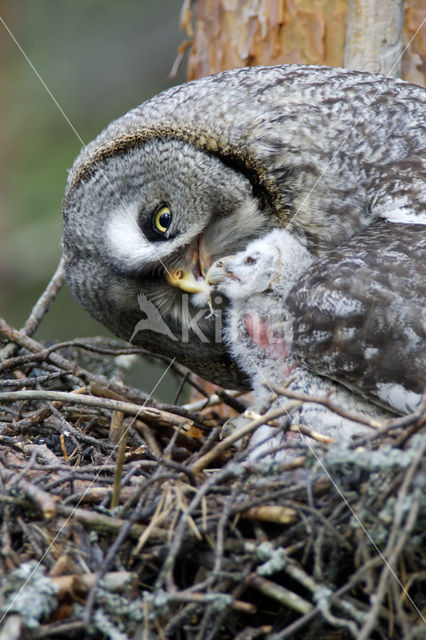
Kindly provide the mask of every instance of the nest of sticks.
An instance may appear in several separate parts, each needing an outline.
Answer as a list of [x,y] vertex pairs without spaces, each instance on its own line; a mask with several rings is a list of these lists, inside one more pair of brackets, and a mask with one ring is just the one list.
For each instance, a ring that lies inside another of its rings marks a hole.
[[[122,381],[120,363],[125,355],[142,352],[103,339],[44,345],[31,338],[63,282],[62,264],[20,332],[0,319],[0,435],[1,589],[0,640],[24,638],[88,638],[111,639],[248,640],[254,638],[320,640],[414,639],[426,637],[426,494],[426,393],[416,413],[381,423],[370,420],[371,431],[342,446],[305,427],[301,438],[282,445],[293,448],[288,463],[273,463],[245,458],[249,434],[262,423],[274,424],[278,409],[248,419],[221,439],[226,418],[245,412],[244,398],[220,390],[186,405],[164,405]],[[321,402],[334,409],[327,398],[308,398],[283,389],[278,390],[284,402]],[[197,384],[170,362],[184,384]]]

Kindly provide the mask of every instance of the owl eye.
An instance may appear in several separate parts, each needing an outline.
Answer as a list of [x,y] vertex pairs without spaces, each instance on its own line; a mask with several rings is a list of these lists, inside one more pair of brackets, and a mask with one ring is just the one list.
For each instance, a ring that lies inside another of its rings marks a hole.
[[153,227],[156,232],[163,234],[165,234],[170,226],[172,221],[172,215],[169,207],[165,205],[161,205],[159,209],[154,213],[153,220]]

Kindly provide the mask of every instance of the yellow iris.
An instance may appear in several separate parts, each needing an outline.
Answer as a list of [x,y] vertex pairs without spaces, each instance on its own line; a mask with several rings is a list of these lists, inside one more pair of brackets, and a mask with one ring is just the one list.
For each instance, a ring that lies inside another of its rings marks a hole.
[[166,206],[162,206],[156,213],[154,217],[154,225],[157,231],[161,233],[165,233],[171,224],[172,216],[170,209]]

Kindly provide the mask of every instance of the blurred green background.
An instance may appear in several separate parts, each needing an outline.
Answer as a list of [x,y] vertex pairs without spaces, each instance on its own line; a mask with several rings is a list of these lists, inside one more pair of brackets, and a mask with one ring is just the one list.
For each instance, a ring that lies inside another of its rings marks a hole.
[[[169,76],[179,45],[185,37],[178,27],[181,4],[178,0],[128,0],[121,2],[110,0],[0,0],[0,15],[83,140],[88,143],[112,120],[165,88],[185,81],[185,62],[173,80]],[[61,204],[67,172],[81,147],[81,143],[4,26],[0,22],[0,94],[1,98],[0,143],[0,313],[12,326],[21,327],[57,265],[60,256]],[[109,335],[106,331],[72,300],[68,288],[64,288],[34,337],[41,340],[64,340],[80,336]],[[132,383],[149,392],[164,369],[164,365],[143,365],[132,374]],[[176,383],[168,377],[154,395],[170,401]]]

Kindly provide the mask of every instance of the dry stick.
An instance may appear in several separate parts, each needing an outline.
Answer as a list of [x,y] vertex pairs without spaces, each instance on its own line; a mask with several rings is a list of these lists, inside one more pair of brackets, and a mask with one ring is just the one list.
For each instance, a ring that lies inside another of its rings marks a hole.
[[399,417],[386,420],[385,425],[380,429],[370,434],[366,434],[361,438],[357,438],[357,442],[350,445],[350,448],[362,445],[370,441],[381,437],[392,431],[401,430],[402,432],[402,440],[400,437],[395,443],[396,448],[402,447],[403,441],[405,441],[404,436],[408,437],[412,434],[408,428],[414,425],[416,428],[420,428],[426,419],[426,391],[425,389],[420,403],[412,413]]
[[[37,360],[48,360],[56,366],[90,382],[90,390],[96,395],[127,401],[123,394],[128,393],[135,395],[135,391],[99,375],[95,375],[91,372],[79,366],[74,362],[54,353],[57,349],[69,346],[77,346],[83,348],[89,348],[84,342],[74,341],[59,343],[48,348],[11,327],[0,316],[0,334],[3,333],[8,339],[35,354]],[[208,419],[200,414],[192,415],[190,410],[183,407],[174,407],[176,414],[188,419],[188,421],[194,420],[195,424],[200,428],[207,428],[212,426],[208,424]],[[8,368],[13,363],[13,367],[29,362],[33,359],[31,355],[27,355],[7,360],[0,364],[0,370]],[[151,401],[154,405],[167,412],[173,406]],[[137,393],[141,401],[148,401],[149,396],[138,389]]]
[[[317,601],[317,606],[324,619],[332,626],[347,628],[351,632],[353,636],[357,638],[358,628],[356,624],[347,618],[339,618],[331,613],[330,609],[332,598],[335,594],[332,589],[325,585],[317,584],[313,578],[308,574],[294,561],[289,560],[282,569],[307,589],[311,591],[314,597]],[[354,607],[342,601],[342,605],[346,604],[345,608],[347,614],[348,609],[354,610]],[[358,612],[356,612],[356,617],[359,617]]]
[[0,380],[0,388],[21,388],[25,387],[27,388],[33,386],[40,385],[45,382],[67,376],[69,374],[59,371],[55,371],[57,372],[31,377],[26,377],[18,379]]
[[[104,562],[103,567],[97,574],[86,601],[84,616],[85,625],[89,625],[95,603],[97,589],[100,581],[105,574],[123,542],[133,529],[138,526],[141,532],[138,537],[138,541],[145,532],[149,531],[149,536],[156,531],[155,527],[151,523],[146,527],[143,528],[138,525],[135,524],[140,516],[140,509],[135,509],[129,520],[121,520],[123,525],[118,533],[117,537],[112,545],[109,549]],[[160,474],[156,477],[152,477],[140,487],[136,494],[138,500],[141,493],[147,489],[147,485],[175,477],[170,474]],[[126,511],[127,503],[121,510],[122,514]],[[118,521],[118,517],[113,519]],[[132,496],[131,501],[134,501]]]
[[[207,418],[201,414],[188,411],[181,407],[164,403],[153,402],[153,406],[154,406],[163,411],[175,414],[187,419],[191,424],[193,423],[200,428],[207,430],[210,430],[212,427]],[[124,395],[95,383],[90,383],[89,387],[90,391],[93,395],[120,401],[129,402],[129,398]],[[148,404],[148,395],[145,399],[145,404]],[[151,406],[151,401],[149,403]]]
[[190,371],[188,371],[182,375],[181,380],[176,391],[175,396],[173,402],[173,404],[177,404],[180,396],[187,381],[190,375]]
[[190,519],[195,510],[214,485],[222,483],[234,477],[234,473],[225,467],[204,482],[199,488],[185,511],[180,514],[180,519],[175,530],[175,534],[168,548],[168,552],[158,576],[155,585],[156,589],[163,587],[164,581],[169,586],[169,590],[174,590],[173,570],[178,552],[182,543],[183,538]]
[[215,447],[200,458],[191,466],[191,469],[195,474],[200,472],[216,458],[222,454],[228,449],[237,441],[254,431],[259,426],[288,413],[289,408],[288,407],[280,407],[272,410],[250,422],[250,423],[236,430],[229,436],[217,444]]
[[[171,602],[182,603],[193,603],[210,604],[217,594],[219,601],[222,595],[222,594],[215,592],[209,594],[199,593],[194,591],[189,594],[181,592],[176,592],[172,594],[168,594],[168,597]],[[234,609],[245,613],[252,614],[256,612],[256,606],[245,601],[235,600],[229,605]]]
[[123,521],[123,524],[116,538],[110,548],[105,559],[104,567],[96,573],[95,577],[86,600],[86,604],[83,617],[86,629],[90,622],[92,613],[95,603],[98,586],[100,581],[104,578],[105,574],[113,559],[118,553],[119,548],[134,527],[136,518],[135,514],[127,521]]
[[247,408],[247,406],[237,398],[229,394],[229,392],[218,389],[217,392],[217,396],[227,405],[239,413],[243,413]]
[[140,420],[136,420],[133,426],[136,431],[142,435],[145,441],[146,445],[155,459],[159,460],[162,456],[162,451],[160,447],[155,438],[155,436],[151,429],[147,424]]
[[[368,561],[353,574],[349,581],[337,590],[331,598],[333,602],[349,591],[353,590],[356,585],[363,579],[366,572],[378,566],[382,563],[382,559],[376,556]],[[270,637],[270,640],[286,640],[292,636],[297,631],[298,631],[314,618],[321,612],[317,605],[312,611],[292,623],[284,629]]]
[[224,558],[225,532],[226,526],[230,518],[230,515],[233,503],[239,490],[238,485],[235,485],[232,489],[230,494],[225,502],[224,508],[223,508],[217,525],[216,542],[214,553],[215,553],[215,559],[212,572],[212,576],[218,575],[221,570]]
[[56,508],[55,499],[49,494],[28,481],[22,478],[19,479],[17,474],[13,471],[4,468],[0,468],[0,477],[4,483],[15,483],[24,492],[26,496],[38,505],[45,518],[50,519],[56,514]]
[[[60,637],[75,637],[76,632],[87,632],[87,626],[81,621],[74,621],[72,622],[57,622],[41,625],[34,629],[31,630],[31,635],[33,639],[40,638],[44,640],[52,635],[56,639]],[[6,640],[11,640],[9,635]],[[22,636],[19,636],[20,639]]]
[[[213,393],[212,395],[206,398],[182,405],[180,409],[185,409],[189,411],[196,411],[201,410],[205,408],[215,406],[224,402],[223,398],[217,393]],[[244,392],[238,391],[228,391],[226,393],[227,399],[233,399],[241,395]]]
[[270,598],[277,600],[281,604],[303,614],[306,614],[313,610],[314,605],[297,594],[284,587],[262,577],[256,574],[252,574],[247,580],[247,585],[259,591]]
[[375,429],[383,428],[387,422],[371,419],[344,411],[344,410],[330,401],[328,395],[322,396],[313,396],[298,392],[292,391],[284,387],[280,387],[271,385],[272,390],[277,394],[292,399],[298,400],[302,402],[306,402],[319,404],[325,406],[335,413],[349,420],[360,423]]
[[[49,350],[44,348],[42,344],[26,335],[22,332],[15,329],[6,323],[4,319],[0,317],[0,335],[3,334],[6,338],[31,352],[35,353],[46,352],[46,359],[56,366],[64,370],[69,372],[78,378],[82,378],[99,385],[100,384],[117,391],[118,393],[123,392],[123,386],[113,382],[104,376],[99,375],[95,375],[89,371],[81,367],[74,362]],[[144,399],[147,399],[146,393]]]
[[[21,331],[24,334],[29,336],[33,335],[62,287],[64,280],[64,259],[62,254],[57,268],[46,288],[34,306],[29,317]],[[0,352],[0,360],[8,358],[16,352],[16,343],[7,345]]]
[[[131,520],[125,520],[95,511],[78,507],[69,507],[62,504],[57,504],[56,509],[57,513],[75,522],[78,522],[89,529],[114,535],[118,535],[125,525],[127,533],[132,539],[138,539],[142,534],[146,527],[142,525],[136,524]],[[154,540],[157,536],[160,540],[164,539],[166,534],[156,531],[151,531]],[[129,522],[131,524],[130,529],[127,531]]]
[[414,500],[407,518],[406,523],[398,541],[394,544],[403,516],[407,493],[415,472],[421,460],[426,449],[426,434],[422,440],[415,457],[405,476],[404,480],[399,490],[394,512],[395,516],[394,521],[384,555],[390,558],[383,568],[379,581],[373,604],[359,635],[359,640],[367,640],[372,630],[378,615],[380,606],[386,590],[388,581],[393,572],[393,568],[403,548],[407,538],[415,524],[420,505],[418,500]]
[[63,392],[47,390],[24,390],[16,392],[4,392],[0,393],[0,401],[32,400],[37,399],[44,400],[48,400],[72,404],[80,404],[88,406],[107,409],[113,411],[120,411],[127,414],[139,417],[150,424],[158,426],[167,426],[171,427],[188,425],[192,423],[188,419],[153,407],[146,407],[132,403],[128,403],[120,401],[69,392]]
[[[309,427],[305,425],[299,424],[291,424],[288,429],[288,430],[296,433],[300,433],[309,437],[315,440],[320,443],[325,444],[333,444],[337,442],[335,438],[330,437],[320,433]],[[251,419],[256,419],[261,417],[261,415],[253,411],[246,410],[244,415]],[[279,423],[271,421],[267,424],[272,427],[279,428]],[[297,403],[301,406],[303,403]]]
[[262,638],[265,637],[270,638],[271,636],[267,634],[270,634],[274,628],[270,625],[264,625],[260,626],[255,627],[257,628],[251,627],[247,627],[240,632],[235,636],[233,640],[253,640],[261,636]]
[[16,440],[16,437],[0,436],[0,443],[5,444],[21,451],[26,455],[30,455],[35,452],[37,456],[45,462],[47,466],[52,466],[61,465],[60,459],[44,444],[40,445],[25,441]]
[[65,263],[64,256],[62,255],[56,270],[46,288],[34,306],[29,317],[21,331],[27,335],[32,336],[39,326],[44,316],[47,312],[58,294],[64,283],[64,267]]
[[123,422],[118,447],[115,475],[114,474],[113,493],[111,503],[111,508],[118,506],[120,500],[121,482],[125,456],[127,440],[128,430],[127,426]]
[[124,413],[117,411],[113,411],[111,417],[109,432],[109,440],[112,445],[117,445],[120,441],[121,436],[123,431],[122,426],[123,428]]
[[319,443],[324,444],[333,444],[337,442],[335,438],[322,434],[309,427],[305,425],[299,424],[290,425],[289,430],[293,432],[300,433],[313,439]]
[[[408,514],[406,524],[396,545],[387,563],[383,568],[380,577],[376,593],[374,597],[373,603],[364,625],[357,636],[357,640],[368,640],[372,631],[378,615],[381,604],[387,588],[389,579],[392,577],[393,567],[397,561],[406,543],[406,541],[416,523],[420,507],[419,500],[415,500]],[[419,611],[421,618],[425,619]]]

